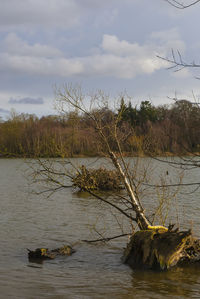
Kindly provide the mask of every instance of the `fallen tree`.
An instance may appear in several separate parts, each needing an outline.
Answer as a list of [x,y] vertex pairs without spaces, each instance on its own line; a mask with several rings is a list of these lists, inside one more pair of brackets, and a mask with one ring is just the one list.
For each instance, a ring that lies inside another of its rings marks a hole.
[[[98,133],[99,137],[99,143],[97,147],[101,153],[111,162],[117,175],[120,189],[122,185],[125,191],[123,195],[118,195],[118,200],[114,201],[104,197],[97,193],[97,183],[95,186],[95,180],[88,176],[88,170],[84,167],[77,169],[76,177],[66,170],[66,166],[73,166],[70,161],[61,163],[55,168],[50,161],[38,160],[39,164],[36,170],[33,174],[36,181],[45,182],[48,187],[44,192],[54,192],[67,187],[72,187],[65,182],[65,178],[70,178],[80,189],[89,193],[99,201],[106,204],[115,210],[120,213],[130,221],[130,240],[124,253],[123,261],[134,268],[155,269],[166,269],[186,261],[197,261],[199,254],[198,240],[192,237],[191,231],[180,232],[176,230],[172,230],[170,225],[168,228],[158,225],[152,225],[142,205],[141,198],[141,190],[146,186],[147,176],[147,171],[144,170],[142,180],[139,176],[139,172],[135,164],[135,170],[132,174],[130,167],[124,158],[123,153],[123,141],[129,136],[134,134],[134,129],[126,126],[124,131],[119,127],[123,110],[119,110],[111,115],[106,114],[108,106],[108,99],[101,91],[91,96],[90,101],[91,105],[89,111],[85,106],[85,102],[88,102],[88,97],[84,96],[80,87],[65,86],[63,91],[57,89],[57,96],[56,100],[58,109],[61,114],[65,114],[69,107],[80,113],[85,114]],[[113,147],[118,149],[118,155],[113,151]],[[188,255],[190,247],[192,254]],[[64,168],[62,172],[60,166]]]

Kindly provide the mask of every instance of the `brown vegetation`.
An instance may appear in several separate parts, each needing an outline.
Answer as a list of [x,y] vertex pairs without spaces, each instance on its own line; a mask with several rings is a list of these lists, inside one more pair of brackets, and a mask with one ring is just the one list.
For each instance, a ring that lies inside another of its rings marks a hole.
[[114,170],[109,170],[104,168],[92,169],[87,169],[83,164],[80,168],[78,173],[74,176],[72,180],[73,184],[73,187],[77,187],[80,191],[83,190],[83,191],[88,190],[94,190],[107,191],[120,190],[122,189],[121,178],[119,174]]
[[[181,155],[200,151],[200,106],[185,100],[177,101],[171,106],[165,106],[153,107],[149,101],[143,101],[139,108],[132,107],[131,103],[126,104],[122,98],[121,105],[118,111],[112,111],[106,108],[93,111],[94,114],[102,115],[102,124],[106,130],[109,126],[113,117],[120,111],[120,121],[118,125],[119,133],[126,136],[122,143],[122,150],[124,154],[131,155],[147,155],[145,154],[158,155],[173,154]],[[33,115],[21,114],[12,114],[8,120],[0,123],[0,156],[5,157],[65,157],[88,156],[97,156],[101,155],[102,149],[99,141],[97,132],[87,115],[74,112],[70,112],[60,116],[48,116],[40,118]],[[111,135],[109,142],[113,151],[118,152],[117,146]]]

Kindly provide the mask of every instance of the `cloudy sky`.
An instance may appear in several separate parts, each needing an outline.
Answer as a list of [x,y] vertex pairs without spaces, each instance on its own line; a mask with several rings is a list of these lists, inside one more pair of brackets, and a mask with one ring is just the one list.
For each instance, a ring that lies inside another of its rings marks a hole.
[[54,85],[61,86],[65,83],[81,84],[86,92],[102,89],[112,98],[121,92],[126,91],[133,99],[133,103],[138,103],[142,100],[150,100],[156,105],[170,102],[168,97],[191,98],[193,92],[197,97],[200,93],[200,81],[194,78],[194,70],[185,70],[175,73],[166,69],[164,61],[158,59],[157,55],[170,57],[171,49],[178,50],[186,60],[200,62],[200,41],[199,37],[200,19],[200,4],[184,10],[178,10],[172,7],[164,0],[5,0],[0,0],[0,116],[5,117],[12,108],[19,112],[34,113],[40,116],[53,113]]

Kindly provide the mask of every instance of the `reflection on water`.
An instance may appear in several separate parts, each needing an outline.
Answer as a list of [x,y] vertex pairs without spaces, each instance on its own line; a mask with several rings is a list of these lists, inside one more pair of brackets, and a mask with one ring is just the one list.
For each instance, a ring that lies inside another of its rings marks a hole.
[[[200,288],[200,267],[175,268],[167,272],[133,271],[121,262],[122,251],[128,238],[117,239],[108,245],[94,245],[81,242],[82,239],[89,239],[94,237],[91,228],[95,223],[101,231],[105,229],[113,233],[118,233],[115,219],[111,218],[109,212],[103,205],[99,205],[96,201],[83,194],[71,194],[71,189],[55,194],[53,198],[45,199],[41,197],[36,197],[27,193],[27,183],[22,174],[25,166],[22,160],[13,160],[1,159],[0,164],[0,221],[1,225],[0,236],[1,243],[0,276],[0,298],[106,298],[199,298]],[[54,260],[48,260],[40,264],[32,263],[28,261],[26,248],[34,249],[40,247],[57,248],[67,243],[73,244],[77,252],[69,257],[59,257]],[[193,220],[195,229],[198,234],[199,218],[199,194],[194,194],[182,198],[182,203],[186,211],[185,218],[181,218],[182,223],[188,223]],[[197,178],[200,173],[194,173]],[[128,223],[124,223],[125,230]]]
[[193,298],[197,297],[199,290],[199,284],[200,280],[199,276],[200,272],[200,267],[199,269],[192,267],[186,268],[174,268],[169,271],[158,273],[160,272],[150,272],[152,271],[141,272],[137,271],[132,273],[132,282],[136,291],[135,296],[136,298],[140,298],[141,294],[141,291],[148,294],[148,298],[160,298],[164,297],[169,298]]

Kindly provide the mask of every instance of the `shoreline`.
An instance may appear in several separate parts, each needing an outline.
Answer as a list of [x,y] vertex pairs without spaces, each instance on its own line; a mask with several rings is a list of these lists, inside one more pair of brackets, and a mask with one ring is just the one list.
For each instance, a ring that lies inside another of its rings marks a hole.
[[[0,155],[0,159],[56,159],[56,158],[60,159],[81,158],[102,158],[106,157],[102,154],[103,155],[96,154],[92,155],[80,154],[75,154],[72,156],[67,156],[67,155],[63,157],[64,156],[30,156],[14,155],[10,154],[12,155]],[[151,158],[160,157],[164,158],[173,157],[187,157],[185,156],[194,157],[200,157],[200,152],[196,152],[190,153],[192,152],[182,153],[172,153],[170,152],[158,153],[154,155],[153,154],[137,153],[132,153],[124,152],[123,155],[123,157],[130,158]],[[116,154],[118,156],[119,156],[117,152]]]

